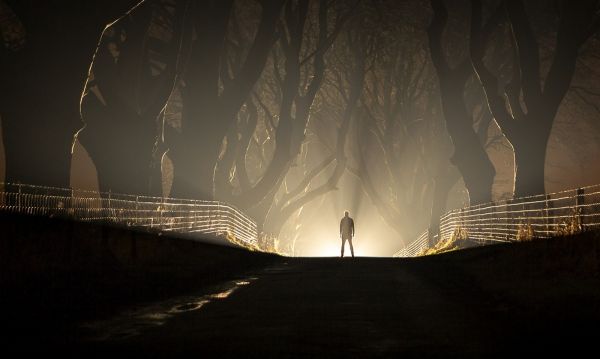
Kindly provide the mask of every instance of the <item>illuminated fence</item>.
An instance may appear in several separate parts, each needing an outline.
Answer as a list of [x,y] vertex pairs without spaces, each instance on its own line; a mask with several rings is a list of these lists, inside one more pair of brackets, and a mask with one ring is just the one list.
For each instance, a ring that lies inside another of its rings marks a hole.
[[[448,241],[454,236],[465,237],[482,245],[501,242],[509,242],[533,237],[543,238],[600,228],[600,185],[586,187],[553,193],[477,205],[451,211],[440,218],[440,227],[439,240]],[[393,255],[397,257],[408,257],[417,255],[430,246],[429,234],[426,230],[419,238]]]
[[429,247],[428,242],[429,242],[428,235],[428,231],[425,231],[414,241],[399,251],[394,254],[394,257],[414,257]]
[[253,220],[231,205],[216,201],[206,201],[104,193],[89,191],[15,184],[0,184],[0,211],[55,217],[65,217],[87,222],[102,222],[161,231],[170,231],[180,233],[192,233],[234,237],[235,239],[253,247],[257,246],[257,225]]

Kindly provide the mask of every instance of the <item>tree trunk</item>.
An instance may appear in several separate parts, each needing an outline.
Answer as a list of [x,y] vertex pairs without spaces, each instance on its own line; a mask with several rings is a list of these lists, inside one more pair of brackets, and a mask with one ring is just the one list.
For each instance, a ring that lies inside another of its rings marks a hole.
[[440,240],[439,236],[440,232],[440,217],[444,214],[449,193],[452,188],[460,178],[460,174],[455,168],[451,167],[448,170],[437,175],[434,180],[434,188],[432,201],[431,214],[429,228],[429,245],[432,246],[436,244],[433,240],[434,236],[438,236],[438,241]]
[[178,143],[176,152],[168,152],[174,154],[172,158],[175,168],[171,196],[178,198],[186,198],[209,199],[213,199],[213,180],[215,168],[219,155],[223,137],[219,131],[211,136],[202,135],[194,139],[186,138]]
[[545,163],[547,144],[549,139],[550,131],[541,131],[527,131],[511,136],[511,140],[514,150],[515,178],[514,183],[514,198],[536,195],[545,193]]
[[208,4],[196,4],[194,11],[196,38],[193,44],[188,65],[183,77],[185,85],[182,91],[182,130],[181,137],[177,143],[168,144],[171,149],[170,155],[174,165],[172,196],[184,198],[213,199],[213,179],[215,166],[220,152],[222,142],[233,119],[223,117],[219,110],[219,72],[222,49],[233,1],[217,2]]
[[518,197],[541,194],[545,192],[544,178],[545,154],[554,119],[561,103],[568,90],[574,74],[579,47],[597,31],[599,22],[596,15],[597,1],[581,1],[570,3],[561,9],[557,32],[554,58],[545,79],[541,79],[539,47],[522,0],[504,1],[506,13],[510,22],[514,43],[513,75],[511,81],[504,89],[503,93],[498,91],[499,79],[486,66],[483,60],[485,52],[485,42],[482,35],[482,6],[481,1],[472,0],[470,46],[472,63],[484,89],[490,110],[503,133],[514,148],[515,176],[514,197]]
[[495,175],[495,170],[485,151],[481,146],[475,147],[465,146],[465,149],[455,145],[455,152],[452,161],[459,170],[462,175],[469,197],[469,201],[470,205],[491,202],[492,198],[492,188]]
[[[188,0],[176,0],[173,16],[156,2],[145,2],[110,26],[111,30],[104,34],[96,51],[92,67],[93,77],[87,84],[87,90],[81,102],[82,116],[87,125],[78,133],[78,138],[85,147],[96,166],[101,191],[106,192],[151,195],[162,195],[160,160],[165,151],[163,140],[163,112],[177,79],[177,68],[181,46]],[[154,18],[169,15],[171,38],[169,42],[162,42],[149,33]],[[158,60],[164,66],[154,75],[152,62]],[[108,47],[112,44],[118,48],[119,55],[117,61]],[[126,33],[124,41],[121,33]]]
[[224,139],[237,114],[262,72],[270,50],[276,38],[276,29],[283,0],[262,1],[261,20],[254,41],[238,74],[220,91],[219,81],[222,50],[233,1],[229,0],[197,4],[195,11],[195,32],[197,37],[193,44],[189,64],[184,76],[185,86],[182,92],[183,109],[182,114],[182,129],[181,140],[169,145],[174,166],[173,196],[187,198],[214,199],[214,173]]
[[[492,187],[495,175],[495,170],[473,127],[473,121],[472,117],[468,115],[463,99],[462,91],[458,92],[452,87],[447,88],[441,86],[442,107],[446,121],[447,129],[452,139],[454,146],[454,153],[450,161],[457,167],[463,178],[468,192],[471,205],[488,202],[492,201]],[[445,81],[450,81],[453,86],[457,84],[455,79]],[[463,90],[464,86],[458,86]]]
[[[99,187],[102,192],[123,193],[145,195],[161,195],[161,192],[151,192],[151,186],[150,179],[157,175],[153,171],[152,165],[154,160],[152,152],[155,137],[155,133],[148,134],[139,129],[139,137],[120,136],[113,132],[119,132],[130,133],[130,130],[120,129],[120,126],[110,128],[110,132],[97,130],[83,132],[78,136],[95,164],[97,170]],[[124,123],[132,119],[127,117],[116,117]]]
[[5,51],[0,63],[0,88],[2,95],[0,102],[6,158],[6,181],[65,187],[69,187],[71,155],[73,136],[82,124],[79,108],[80,100],[92,58],[100,36],[107,23],[121,15],[133,5],[136,1],[94,1],[78,2],[68,1],[44,2],[19,0],[6,2],[22,23],[26,34],[24,47],[13,51]]
[[[492,201],[492,186],[495,175],[495,170],[473,127],[473,117],[467,111],[464,99],[465,86],[467,81],[473,73],[469,59],[464,60],[454,67],[450,67],[447,61],[442,44],[442,35],[448,19],[448,12],[442,0],[430,0],[434,14],[428,33],[430,54],[439,79],[442,107],[448,132],[453,142],[455,151],[451,161],[458,169],[463,177],[469,195],[470,205]],[[491,33],[491,29],[495,21],[489,20],[486,26],[486,33]]]

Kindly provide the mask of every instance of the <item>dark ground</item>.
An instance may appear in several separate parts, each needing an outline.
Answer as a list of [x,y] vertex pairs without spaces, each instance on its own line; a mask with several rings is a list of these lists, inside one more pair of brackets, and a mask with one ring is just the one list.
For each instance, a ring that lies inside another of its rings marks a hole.
[[[58,331],[27,331],[6,336],[19,352],[57,350],[60,354],[105,357],[111,354],[135,354],[150,357],[167,357],[200,354],[223,357],[487,357],[521,356],[531,353],[558,353],[564,351],[573,355],[588,348],[596,352],[600,328],[600,237],[593,233],[582,236],[478,248],[416,259],[366,258],[282,258],[266,261],[261,268],[242,271],[217,284],[206,284],[199,278],[188,282],[189,294],[166,297],[145,304],[131,305],[124,314],[81,320]],[[15,323],[6,322],[4,330],[14,328]]]

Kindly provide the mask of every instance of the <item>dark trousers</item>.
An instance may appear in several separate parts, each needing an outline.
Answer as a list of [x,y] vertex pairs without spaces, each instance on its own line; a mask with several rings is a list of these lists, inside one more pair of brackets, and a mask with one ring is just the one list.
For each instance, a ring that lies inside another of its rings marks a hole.
[[348,241],[349,243],[350,248],[352,256],[353,257],[354,257],[354,253],[352,241],[352,236],[350,235],[343,235],[342,237],[341,256],[342,257],[344,256],[344,252],[345,242]]

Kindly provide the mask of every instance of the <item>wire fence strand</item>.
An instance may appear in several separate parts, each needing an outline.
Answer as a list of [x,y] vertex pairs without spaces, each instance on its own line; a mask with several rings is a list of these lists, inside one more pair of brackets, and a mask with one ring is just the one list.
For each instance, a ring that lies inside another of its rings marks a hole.
[[427,230],[420,235],[416,240],[395,253],[393,257],[412,257],[417,256],[440,241],[448,241],[458,232],[481,245],[503,242],[509,242],[532,238],[547,238],[559,235],[571,234],[600,228],[600,184],[552,193],[487,203],[453,210],[446,213],[440,219],[439,235],[435,236]]
[[232,237],[256,249],[258,242],[257,225],[255,221],[233,206],[224,202],[181,199],[111,193],[20,184],[0,183],[0,211],[51,217],[63,217],[88,222],[100,222],[158,231],[214,235],[228,238]]

